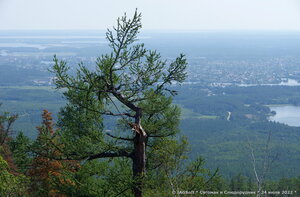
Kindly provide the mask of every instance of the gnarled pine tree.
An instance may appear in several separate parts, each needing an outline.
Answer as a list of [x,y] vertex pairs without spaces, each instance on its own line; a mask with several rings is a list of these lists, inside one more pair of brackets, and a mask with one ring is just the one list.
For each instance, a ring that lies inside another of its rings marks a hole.
[[[103,158],[110,158],[123,157],[132,159],[132,169],[134,181],[133,192],[136,197],[142,196],[143,180],[146,175],[147,154],[151,149],[151,144],[158,143],[156,139],[173,138],[179,130],[180,109],[172,104],[172,97],[177,93],[169,88],[172,83],[182,83],[186,77],[186,69],[187,63],[184,55],[180,55],[171,63],[161,59],[160,54],[155,51],[145,49],[144,44],[136,43],[138,34],[141,27],[141,15],[136,12],[131,20],[125,15],[117,20],[117,26],[107,31],[106,37],[112,50],[110,54],[103,55],[96,60],[96,71],[91,71],[81,63],[75,75],[70,75],[67,63],[54,57],[55,64],[52,71],[56,77],[55,81],[57,88],[66,90],[64,94],[69,102],[65,108],[60,112],[61,117],[59,123],[62,142],[64,146],[65,157],[81,160],[93,160]],[[117,123],[107,127],[103,122],[103,116],[111,116],[110,121]]]

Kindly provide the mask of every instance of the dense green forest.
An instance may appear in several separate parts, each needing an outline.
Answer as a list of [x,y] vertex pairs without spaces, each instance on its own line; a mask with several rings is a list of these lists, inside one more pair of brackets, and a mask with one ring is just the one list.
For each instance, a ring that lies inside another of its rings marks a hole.
[[[181,134],[187,136],[191,147],[191,157],[202,156],[207,159],[207,166],[213,170],[219,167],[223,175],[228,178],[240,173],[246,174],[252,176],[250,153],[247,149],[248,138],[255,143],[263,145],[267,138],[268,132],[272,130],[272,142],[274,149],[280,156],[275,163],[274,169],[268,178],[274,179],[278,179],[282,177],[291,177],[299,173],[298,163],[299,144],[298,146],[299,134],[299,128],[268,121],[267,118],[271,113],[269,109],[265,104],[293,104],[288,98],[296,98],[298,94],[298,87],[250,87],[224,88],[215,90],[215,96],[207,96],[206,91],[201,91],[201,87],[188,85],[190,89],[183,87],[178,89],[178,95],[174,97],[174,102],[180,106],[182,110],[181,121],[180,126]],[[57,120],[57,114],[66,101],[63,99],[62,94],[53,87],[31,87],[1,87],[1,101],[3,104],[0,111],[7,111],[19,114],[19,117],[14,125],[15,135],[21,130],[28,136],[33,139],[37,136],[36,126],[40,124],[41,120],[40,114],[43,109],[47,109],[54,114],[54,119]],[[108,117],[106,127],[109,129],[114,125]],[[230,121],[227,120],[228,115],[228,111],[232,111]],[[222,92],[226,92],[225,96]],[[257,94],[254,98],[253,94]]]
[[[252,166],[251,152],[248,145],[249,141],[255,146],[258,159],[263,157],[262,151],[267,140],[269,131],[272,132],[271,140],[272,154],[278,154],[278,158],[273,163],[267,177],[268,190],[284,189],[294,189],[298,191],[299,179],[295,178],[299,172],[299,128],[268,121],[266,116],[270,115],[270,110],[264,104],[276,104],[279,99],[281,104],[292,104],[288,98],[297,97],[298,94],[297,87],[282,88],[278,87],[251,87],[251,91],[246,91],[250,87],[237,88],[231,88],[214,89],[216,96],[209,96],[204,92],[193,90],[202,88],[189,86],[191,91],[184,87],[178,88],[178,94],[175,98],[174,102],[180,106],[182,110],[180,127],[181,131],[180,136],[187,136],[189,143],[189,151],[186,152],[187,159],[180,165],[185,166],[192,160],[200,156],[205,158],[205,164],[202,162],[202,167],[213,172],[217,169],[222,181],[222,188],[229,190],[232,188],[238,189],[240,187],[244,189],[250,188],[249,184],[252,184],[251,190],[256,187],[256,183]],[[66,102],[62,97],[62,93],[54,89],[54,87],[31,87],[2,87],[1,96],[3,105],[1,107],[1,111],[9,111],[15,114],[19,114],[18,118],[15,122],[13,135],[16,141],[19,131],[24,131],[32,140],[37,138],[38,132],[35,128],[42,120],[41,113],[43,109],[47,109],[55,114],[59,111],[60,107],[64,106]],[[265,96],[268,94],[260,94],[261,90],[268,91],[276,96]],[[232,111],[232,118],[228,122],[227,118],[229,109]],[[258,96],[252,101],[248,98],[252,98],[256,91]],[[255,115],[248,119],[244,114],[251,114]],[[227,103],[226,107],[220,104],[218,109],[218,102]],[[233,186],[233,182],[240,182],[241,179],[243,183]],[[113,127],[108,125],[114,121],[107,121],[106,127]],[[215,113],[211,113],[212,109],[211,106],[215,107]],[[57,120],[57,115],[55,115],[53,120]],[[265,99],[259,98],[259,95]],[[226,92],[225,96],[222,92]]]
[[[297,150],[299,137],[295,134],[299,132],[297,128],[287,126],[282,124],[269,122],[247,124],[240,121],[235,122],[222,119],[199,116],[191,117],[191,115],[197,115],[186,109],[181,121],[181,135],[187,136],[189,140],[189,146],[185,140],[177,154],[177,167],[174,166],[174,172],[179,177],[173,177],[175,181],[180,181],[182,174],[191,169],[198,170],[199,179],[203,181],[189,182],[187,177],[181,181],[180,190],[195,191],[199,188],[208,190],[219,191],[253,191],[257,189],[257,185],[253,173],[251,163],[250,151],[246,144],[247,138],[244,132],[250,131],[254,132],[252,138],[256,138],[253,142],[258,149],[263,149],[267,137],[266,128],[272,129],[275,133],[272,138],[272,145],[277,143],[276,135],[289,140],[289,144],[284,146],[272,147],[272,151],[283,151],[278,160],[273,165],[264,187],[268,191],[279,191],[292,190],[299,191],[299,178],[291,178],[287,178],[289,173],[291,177],[298,172],[298,166],[297,159],[293,160],[290,156],[297,155]],[[108,160],[108,164],[87,164],[77,172],[76,177],[84,176],[79,180],[89,184],[78,185],[74,188],[72,184],[61,188],[57,182],[57,177],[50,175],[47,179],[51,185],[50,189],[61,192],[68,196],[73,191],[96,196],[104,192],[115,191],[121,191],[123,187],[114,185],[124,181],[120,176],[126,179],[127,174],[123,171],[115,171],[121,165],[123,169],[128,161],[118,161],[120,164]],[[30,181],[23,173],[26,175],[35,158],[36,145],[40,139],[39,137],[30,139],[21,133],[17,134],[15,132],[15,137],[8,140],[8,144],[12,153],[14,160],[13,166],[7,167],[7,161],[3,161],[2,165],[6,166],[7,171],[3,171],[5,177],[8,176],[5,180],[9,180],[9,187],[2,182],[2,193],[9,192],[16,196],[18,192],[23,192],[28,190]],[[105,187],[99,183],[94,183],[95,180],[87,181],[89,172],[92,167],[96,169],[98,174],[108,178],[105,179],[111,188],[104,191],[98,190],[94,191],[94,188]],[[158,193],[149,196],[169,196],[172,191],[172,189],[162,185],[160,190],[153,186]],[[54,170],[58,170],[63,178],[72,180],[73,177],[70,178],[70,172],[55,168]],[[203,182],[208,181],[212,175],[214,182],[203,188]],[[7,125],[6,122],[8,115],[6,114],[1,116],[2,125]],[[33,135],[40,135],[39,129],[33,129]],[[290,133],[285,135],[280,132],[283,130]],[[197,165],[194,168],[190,167],[183,169],[187,166]],[[195,162],[191,162],[191,158],[197,158]],[[36,120],[38,121],[42,120],[42,116]],[[197,156],[203,156],[206,159],[202,159]],[[36,180],[35,181],[43,182],[46,180]],[[215,169],[219,169],[216,174]],[[17,176],[14,171],[18,171]],[[149,192],[153,190],[149,187]],[[159,176],[158,180],[162,180]],[[45,119],[43,124],[46,124]]]

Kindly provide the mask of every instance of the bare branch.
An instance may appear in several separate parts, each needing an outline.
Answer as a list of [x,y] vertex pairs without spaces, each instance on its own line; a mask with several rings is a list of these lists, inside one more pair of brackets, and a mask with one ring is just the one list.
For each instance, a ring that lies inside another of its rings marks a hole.
[[104,111],[106,112],[102,112],[100,113],[104,115],[117,116],[125,116],[132,117],[132,118],[135,116],[128,113],[113,113],[110,111]]
[[219,171],[219,169],[217,168],[212,176],[210,176],[210,178],[206,181],[204,185],[206,185],[213,180],[214,177],[216,177]]
[[131,157],[131,154],[124,150],[121,150],[117,152],[104,152],[97,154],[92,155],[84,157],[81,158],[83,159],[92,160],[102,158],[106,158],[121,157]]
[[170,134],[160,135],[151,135],[151,134],[147,136],[150,137],[155,137],[153,138],[158,137],[160,138],[167,137],[174,135],[174,133],[168,133]]
[[257,172],[256,165],[256,160],[253,147],[251,143],[250,142],[249,138],[247,135],[248,145],[249,146],[251,153],[252,163],[253,169],[257,183],[258,187],[260,187],[260,182],[261,182]]
[[60,161],[75,160],[86,160],[88,161],[96,159],[105,158],[124,157],[132,157],[132,154],[124,150],[121,150],[117,152],[104,152],[96,154],[89,154],[82,156],[81,156],[76,153],[63,155],[61,156],[55,156],[44,153],[38,151],[32,150],[32,152],[43,157],[51,159]]
[[3,127],[1,128],[0,126],[0,138],[1,140],[0,145],[3,145],[5,143],[6,139],[8,136],[11,130],[12,124],[14,123],[18,116],[17,115],[13,115],[15,116],[8,117],[7,121],[7,125],[5,129]]

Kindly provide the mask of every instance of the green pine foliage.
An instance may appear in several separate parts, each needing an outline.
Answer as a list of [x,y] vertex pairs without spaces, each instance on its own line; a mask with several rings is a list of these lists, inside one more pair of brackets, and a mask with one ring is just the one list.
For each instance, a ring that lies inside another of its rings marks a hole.
[[9,145],[13,155],[13,159],[15,164],[16,165],[19,172],[24,173],[28,170],[28,166],[30,165],[31,161],[30,150],[31,140],[21,132],[15,137],[15,138],[10,141]]
[[[24,175],[15,175],[11,173],[8,165],[1,155],[0,156],[0,196],[26,196],[26,192],[28,180]],[[1,145],[0,148],[2,148]]]
[[[97,60],[95,72],[88,70],[81,62],[75,75],[70,75],[67,63],[54,57],[54,64],[52,72],[56,75],[56,88],[65,89],[64,95],[68,103],[61,111],[58,125],[60,129],[58,133],[62,146],[62,151],[65,157],[83,161],[83,170],[93,159],[100,163],[110,161],[109,167],[115,166],[113,172],[118,171],[119,159],[126,163],[126,168],[131,169],[130,177],[126,176],[126,181],[120,181],[126,188],[121,187],[116,183],[112,191],[124,193],[134,191],[135,196],[141,196],[141,192],[145,192],[148,174],[160,167],[156,160],[162,158],[173,157],[163,149],[173,152],[176,148],[176,135],[179,131],[180,108],[172,103],[172,98],[177,92],[170,89],[169,85],[175,82],[179,83],[183,82],[186,76],[186,70],[187,63],[183,54],[170,63],[162,59],[158,52],[146,49],[143,44],[135,43],[141,24],[141,15],[136,12],[131,20],[126,15],[118,19],[117,27],[112,31],[108,30],[106,37],[112,50],[110,54],[101,55]],[[103,120],[111,116],[115,126],[109,128]],[[107,176],[100,174],[96,174],[95,181],[102,181],[97,176],[109,179],[114,175]]]

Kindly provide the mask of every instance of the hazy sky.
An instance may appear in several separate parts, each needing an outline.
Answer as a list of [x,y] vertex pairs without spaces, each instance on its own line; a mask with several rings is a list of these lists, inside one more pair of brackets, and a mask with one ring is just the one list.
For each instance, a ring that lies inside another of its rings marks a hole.
[[247,29],[254,30],[260,29],[265,30],[300,30],[300,0],[0,0],[0,30],[7,29],[105,29],[115,24],[116,18],[126,12],[131,15],[136,8],[143,13],[143,29],[166,29],[189,30],[243,30]]

